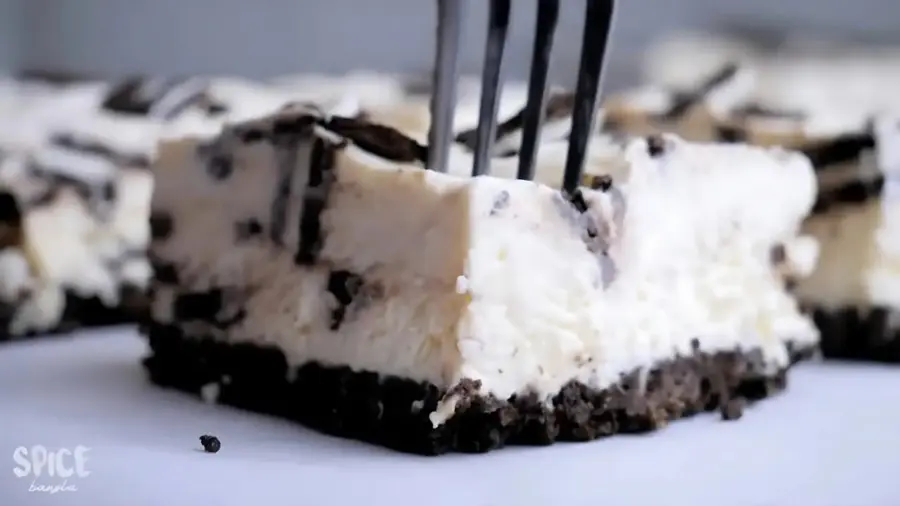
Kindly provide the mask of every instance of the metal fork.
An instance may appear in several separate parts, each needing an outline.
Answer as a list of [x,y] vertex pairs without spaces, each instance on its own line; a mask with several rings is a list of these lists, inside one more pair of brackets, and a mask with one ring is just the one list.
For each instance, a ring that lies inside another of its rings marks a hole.
[[[581,53],[572,117],[572,124],[561,189],[572,194],[581,181],[588,141],[593,128],[614,10],[615,0],[586,0]],[[462,36],[462,24],[467,11],[467,0],[438,0],[438,22],[436,60],[433,78],[434,86],[430,105],[432,122],[428,137],[429,147],[427,168],[445,173],[453,138],[453,119],[457,93],[456,86],[459,76],[459,49]],[[537,17],[524,119],[523,136],[517,175],[519,179],[533,180],[535,161],[544,113],[548,73],[554,36],[558,23],[560,0],[538,0]],[[491,0],[483,71],[479,119],[472,176],[488,174],[491,150],[496,137],[498,101],[501,87],[501,68],[510,19],[511,0]]]

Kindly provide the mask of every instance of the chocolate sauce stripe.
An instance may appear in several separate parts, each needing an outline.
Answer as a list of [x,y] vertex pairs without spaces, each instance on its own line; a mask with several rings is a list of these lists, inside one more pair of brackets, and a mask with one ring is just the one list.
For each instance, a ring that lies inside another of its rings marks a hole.
[[118,151],[111,147],[100,142],[81,140],[70,134],[61,133],[52,135],[50,142],[53,146],[82,154],[94,156],[102,158],[120,167],[146,168],[150,166],[151,161],[149,156],[142,154],[127,153]]

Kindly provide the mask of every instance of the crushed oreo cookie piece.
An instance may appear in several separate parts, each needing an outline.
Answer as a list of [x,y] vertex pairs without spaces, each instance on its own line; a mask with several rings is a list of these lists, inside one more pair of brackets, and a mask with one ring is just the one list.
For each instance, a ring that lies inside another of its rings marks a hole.
[[217,453],[221,448],[221,441],[215,436],[206,434],[200,436],[199,439],[203,448],[206,453]]
[[647,138],[647,145],[648,153],[651,157],[656,158],[664,154],[666,146],[665,139],[658,135],[652,135]]
[[342,149],[344,145],[336,145],[319,137],[315,141],[310,154],[310,170],[306,189],[303,198],[299,222],[297,251],[294,258],[295,263],[299,265],[310,265],[315,261],[324,242],[324,238],[322,229],[321,216],[327,206],[327,202],[331,185],[335,177],[334,168],[336,161],[335,157],[337,150]]
[[416,162],[426,163],[428,153],[427,146],[422,145],[394,128],[369,122],[358,118],[348,118],[335,116],[321,122],[322,127],[347,139],[360,148],[383,158],[394,161],[407,163]]
[[327,291],[334,297],[337,302],[337,306],[332,310],[330,330],[338,330],[343,322],[348,308],[352,304],[354,299],[359,292],[363,285],[363,279],[358,275],[345,270],[339,270],[330,272],[327,284]]
[[263,227],[259,220],[252,218],[241,221],[235,223],[235,231],[236,239],[240,241],[249,239],[250,238],[261,235],[263,232]]
[[733,397],[722,403],[720,407],[720,413],[723,420],[730,421],[738,420],[742,417],[748,401],[743,397],[737,396],[738,397]]
[[13,225],[18,225],[22,219],[22,213],[18,201],[14,195],[7,191],[2,191],[0,194],[0,223],[3,223]]
[[588,185],[590,189],[605,192],[609,191],[613,184],[612,176],[605,174],[603,175],[591,175],[588,180]]
[[503,190],[494,199],[490,213],[491,216],[495,215],[505,208],[509,206],[510,199],[510,195],[508,191]]
[[207,162],[206,166],[208,174],[216,181],[221,181],[226,179],[234,172],[234,163],[230,156],[223,154],[218,154],[211,157]]
[[151,213],[149,220],[151,236],[152,240],[165,240],[172,234],[174,226],[174,221],[170,215],[163,212],[157,211]]

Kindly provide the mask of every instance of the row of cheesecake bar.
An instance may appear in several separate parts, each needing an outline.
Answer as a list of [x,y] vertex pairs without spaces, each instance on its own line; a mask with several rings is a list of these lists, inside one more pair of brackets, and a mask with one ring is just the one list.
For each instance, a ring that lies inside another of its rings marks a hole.
[[796,284],[795,292],[822,332],[822,347],[826,356],[900,362],[900,313],[900,230],[894,234],[900,214],[895,198],[900,163],[900,53],[896,48],[853,47],[825,40],[796,40],[771,49],[746,39],[698,33],[685,33],[669,38],[651,51],[645,63],[648,84],[614,96],[607,104],[607,127],[637,133],[673,131],[690,140],[720,142],[745,142],[766,146],[778,145],[804,152],[815,168],[819,187],[817,201],[802,230],[817,239],[821,253],[809,278]]
[[[235,79],[129,79],[118,82],[42,83],[35,81],[6,81],[0,91],[0,154],[3,158],[5,252],[0,253],[0,264],[5,266],[0,323],[7,336],[64,329],[82,323],[121,321],[121,306],[139,304],[149,273],[143,253],[149,234],[145,218],[153,179],[146,172],[159,138],[187,133],[214,133],[224,124],[269,114],[289,102],[313,100],[330,104],[350,96],[366,110],[371,121],[394,127],[422,143],[428,126],[427,89],[419,80],[378,74],[356,74],[344,77],[302,76],[257,83]],[[652,52],[647,73],[652,84],[612,95],[605,103],[603,118],[606,131],[638,135],[670,130],[691,141],[748,142],[763,145],[779,145],[803,151],[816,167],[820,192],[813,214],[803,227],[823,248],[811,277],[795,285],[797,295],[812,312],[824,334],[825,355],[900,360],[900,345],[892,337],[894,308],[900,307],[900,287],[893,284],[891,201],[881,197],[892,188],[891,172],[897,127],[891,113],[895,95],[865,86],[895,79],[896,66],[876,66],[855,52],[838,59],[805,54],[762,55],[750,45],[692,37],[677,38]],[[510,84],[505,88],[499,116],[509,120],[501,129],[495,151],[502,155],[515,141],[514,115],[525,101],[523,85]],[[471,80],[461,83],[461,106],[455,121],[462,158],[477,117],[477,82]],[[566,93],[550,94],[547,121],[566,122]],[[516,170],[512,160],[497,159],[491,172],[510,177]],[[553,179],[557,174],[538,165],[537,180]],[[840,71],[857,73],[840,79]]]
[[[471,178],[471,131],[477,118],[478,86],[463,82],[448,174],[423,170],[429,93],[403,77],[371,75],[335,79],[303,77],[263,83],[230,79],[146,80],[71,85],[51,90],[19,88],[3,145],[9,239],[2,251],[9,318],[12,333],[42,332],[86,322],[94,307],[121,308],[123,293],[133,293],[152,352],[144,363],[153,382],[229,404],[289,416],[322,430],[416,452],[483,451],[514,442],[540,443],[654,429],[677,418],[720,406],[727,418],[739,416],[741,404],[783,389],[789,366],[816,350],[821,331],[827,353],[891,359],[894,345],[887,324],[860,332],[875,312],[855,311],[857,330],[840,322],[840,335],[830,330],[835,298],[850,296],[845,276],[826,272],[829,257],[843,270],[859,267],[832,249],[861,246],[823,233],[815,220],[870,204],[870,194],[847,199],[846,185],[875,186],[889,165],[891,122],[879,116],[871,129],[854,127],[785,149],[759,139],[754,102],[753,64],[729,61],[691,90],[626,93],[610,97],[601,116],[604,130],[592,139],[582,189],[560,192],[572,95],[554,89],[548,96],[535,182],[514,180],[521,134],[522,86],[505,87],[490,177]],[[777,115],[778,127],[804,131],[808,116]],[[847,151],[848,135],[857,137],[837,170],[826,154]],[[709,142],[711,134],[729,128],[729,142]],[[856,177],[871,162],[871,180]]]

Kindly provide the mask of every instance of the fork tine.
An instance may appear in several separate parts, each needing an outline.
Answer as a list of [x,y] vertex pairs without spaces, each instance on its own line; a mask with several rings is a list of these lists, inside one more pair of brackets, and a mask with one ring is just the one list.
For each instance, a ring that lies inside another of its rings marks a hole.
[[564,171],[563,190],[570,194],[574,193],[581,181],[589,137],[593,130],[600,85],[605,61],[614,8],[614,0],[587,0],[586,11],[579,70],[572,116],[572,125]]
[[446,173],[452,135],[454,112],[457,99],[457,84],[459,76],[459,51],[462,34],[462,21],[465,15],[467,0],[438,0],[438,21],[435,65],[433,77],[434,89],[430,103],[431,123],[428,135],[429,148],[428,152],[427,169]]
[[498,107],[498,97],[501,93],[500,80],[504,51],[510,19],[511,0],[491,0],[490,6],[489,21],[482,76],[480,107],[472,176],[487,174],[490,157],[496,134]]
[[537,13],[534,44],[532,54],[526,105],[524,112],[524,119],[517,178],[521,179],[530,180],[534,178],[534,166],[541,125],[544,118],[547,80],[551,53],[558,21],[559,5],[559,0],[539,0]]

